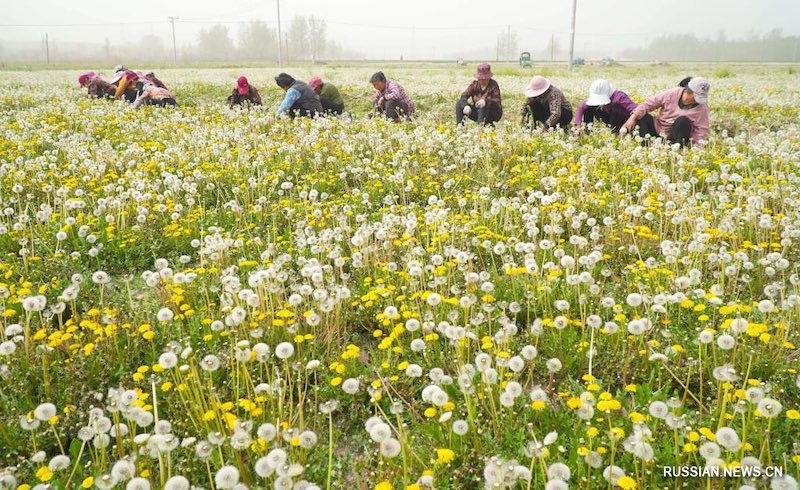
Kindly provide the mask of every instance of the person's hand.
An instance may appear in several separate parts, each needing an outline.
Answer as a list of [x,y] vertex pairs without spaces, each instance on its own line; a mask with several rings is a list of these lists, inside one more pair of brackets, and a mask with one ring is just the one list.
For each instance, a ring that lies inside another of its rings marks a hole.
[[469,115],[471,112],[471,106],[467,105],[463,108],[462,113],[465,115]]
[[633,115],[625,122],[620,130],[620,134],[623,135],[627,133],[632,131],[634,128],[636,121],[635,117]]
[[476,101],[475,106],[479,109],[484,108],[486,104],[486,102],[484,99],[480,99]]
[[384,99],[383,97],[379,97],[377,104],[378,106],[382,106],[384,103]]
[[541,125],[538,131],[543,134],[547,132],[548,131],[548,127],[545,125]]

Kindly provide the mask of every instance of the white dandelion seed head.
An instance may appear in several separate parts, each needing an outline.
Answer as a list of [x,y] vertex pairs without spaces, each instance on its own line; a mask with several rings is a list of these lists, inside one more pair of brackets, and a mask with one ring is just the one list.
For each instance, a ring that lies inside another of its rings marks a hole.
[[553,463],[548,467],[547,472],[548,479],[557,479],[565,481],[568,481],[571,475],[571,472],[568,466],[559,462],[555,462],[557,463]]
[[798,483],[796,479],[790,475],[784,474],[785,475],[773,477],[770,483],[770,490],[798,490]]
[[256,461],[254,465],[254,470],[257,475],[262,478],[270,477],[274,473],[275,469],[270,463],[268,456],[263,456]]
[[158,321],[166,323],[172,321],[174,317],[173,311],[169,308],[163,307],[158,312],[156,316]]
[[102,285],[107,284],[110,280],[109,275],[104,271],[96,271],[91,275],[92,280],[95,284]]
[[706,442],[699,447],[698,451],[701,456],[707,460],[720,458],[721,452],[719,445],[713,442]]
[[34,415],[38,420],[43,421],[47,421],[57,415],[57,409],[54,404],[48,402],[38,405],[34,411]]
[[372,426],[368,431],[371,439],[375,442],[381,442],[391,437],[392,435],[392,431],[389,425],[381,421]]
[[385,439],[380,442],[380,451],[383,456],[387,458],[393,458],[399,455],[401,451],[401,445],[399,441],[395,439],[390,437],[390,438]]
[[467,421],[459,419],[460,420],[455,420],[452,424],[452,429],[455,434],[461,436],[465,435],[469,429],[469,425]]
[[360,384],[358,380],[354,378],[349,378],[342,383],[342,390],[346,393],[350,395],[354,395],[358,392],[360,388]]
[[758,402],[757,407],[758,410],[761,415],[766,418],[773,418],[780,414],[783,408],[781,403],[777,400],[770,398],[764,398]]
[[720,349],[725,350],[729,350],[734,347],[736,342],[733,336],[726,334],[722,334],[717,339],[717,344]]
[[698,337],[698,341],[702,344],[709,344],[714,341],[714,336],[713,332],[707,329],[704,330],[699,333]]
[[227,490],[232,490],[239,481],[240,475],[239,470],[233,466],[227,465],[219,469],[214,476],[214,482],[217,488]]
[[56,455],[48,462],[48,467],[51,471],[56,472],[66,469],[70,466],[70,457],[65,455]]
[[173,352],[164,352],[159,356],[158,363],[161,367],[167,370],[174,368],[178,364],[178,359],[177,355]]
[[741,446],[741,441],[736,431],[729,427],[723,427],[718,429],[715,435],[717,443],[729,451],[733,452],[738,451]]
[[294,351],[294,347],[291,343],[287,342],[282,342],[275,347],[275,356],[283,360],[289,359],[293,355]]
[[637,293],[629,293],[626,298],[626,302],[629,306],[634,307],[639,307],[643,302],[643,298],[641,294]]
[[151,488],[150,482],[145,478],[141,477],[137,477],[132,479],[128,482],[126,486],[126,490],[150,490]]
[[164,490],[190,490],[190,483],[188,479],[181,475],[173,476],[166,481],[164,485]]

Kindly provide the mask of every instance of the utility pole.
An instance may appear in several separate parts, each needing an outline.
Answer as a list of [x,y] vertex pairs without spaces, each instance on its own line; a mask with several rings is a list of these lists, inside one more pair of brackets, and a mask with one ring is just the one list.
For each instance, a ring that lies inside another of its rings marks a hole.
[[[283,39],[281,31],[280,7],[280,0],[277,0],[277,18],[278,40],[278,46],[279,50],[278,57],[279,65],[282,66],[283,64],[282,40]],[[288,43],[287,46],[288,49]]]
[[167,18],[171,21],[172,28],[173,48],[174,62],[177,66],[177,50],[176,45],[175,26],[175,22],[178,18],[179,17],[170,16]]
[[507,29],[506,46],[507,52],[506,56],[510,59],[513,58],[513,53],[511,53],[512,42],[511,39],[511,26],[507,24]]
[[45,44],[46,60],[46,64],[49,65],[50,64],[49,45],[49,35],[46,31],[45,36]]
[[555,34],[551,33],[551,44],[550,42],[551,50],[551,62],[555,61],[554,60],[554,48],[555,46],[554,35]]
[[571,29],[570,32],[570,48],[569,53],[568,68],[571,73],[573,67],[574,47],[575,34],[576,14],[576,8],[577,0],[573,0],[572,3]]

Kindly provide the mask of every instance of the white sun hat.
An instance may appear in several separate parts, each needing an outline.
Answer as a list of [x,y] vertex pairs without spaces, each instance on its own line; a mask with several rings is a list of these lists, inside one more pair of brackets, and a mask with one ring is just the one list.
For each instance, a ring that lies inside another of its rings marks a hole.
[[601,79],[593,81],[590,87],[590,95],[586,103],[587,106],[603,106],[610,103],[610,98],[614,90],[613,87],[609,81]]

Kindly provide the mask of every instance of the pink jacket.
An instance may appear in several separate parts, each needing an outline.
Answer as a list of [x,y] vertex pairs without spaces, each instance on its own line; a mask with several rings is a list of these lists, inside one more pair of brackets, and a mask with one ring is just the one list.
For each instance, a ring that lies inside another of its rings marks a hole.
[[377,92],[373,100],[373,105],[375,105],[382,96],[385,100],[396,100],[405,103],[409,109],[409,113],[406,115],[412,115],[415,111],[415,105],[412,99],[407,94],[402,86],[393,80],[387,80],[384,91],[382,92]]
[[672,125],[675,119],[681,116],[686,116],[692,124],[692,143],[702,147],[701,141],[705,141],[708,137],[710,120],[708,104],[699,104],[689,109],[681,109],[679,103],[684,87],[677,87],[647,98],[643,103],[639,104],[632,113],[637,119],[641,119],[646,114],[656,109],[660,109],[658,113],[654,118],[656,129],[659,134],[666,136],[670,134]]

